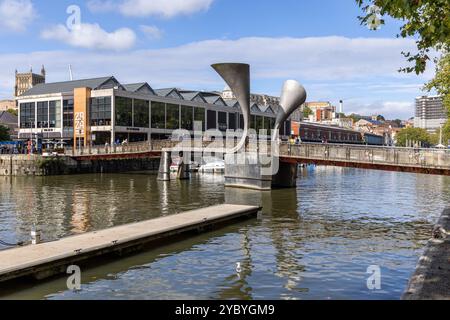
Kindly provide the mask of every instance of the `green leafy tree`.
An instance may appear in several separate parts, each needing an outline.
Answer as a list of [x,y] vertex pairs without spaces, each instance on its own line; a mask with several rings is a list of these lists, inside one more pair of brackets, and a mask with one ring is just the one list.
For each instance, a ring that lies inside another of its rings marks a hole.
[[362,119],[361,116],[353,113],[348,117],[352,119],[354,123],[355,123]]
[[309,116],[313,114],[313,112],[308,106],[304,106],[303,111],[303,116],[304,118],[308,118]]
[[[424,72],[428,63],[431,59],[430,52],[433,48],[447,55],[450,47],[450,1],[446,0],[356,0],[357,4],[362,7],[366,15],[359,17],[362,24],[370,27],[373,23],[374,15],[380,14],[382,17],[387,15],[404,22],[400,29],[398,36],[403,38],[412,37],[416,37],[417,53],[403,52],[408,61],[414,63],[413,66],[402,68],[401,71],[419,74]],[[381,25],[385,24],[385,19],[380,19],[376,21]],[[377,8],[379,12],[374,12],[373,8]]]
[[396,137],[397,142],[396,146],[406,147],[407,145],[407,141],[421,142],[423,146],[429,146],[433,144],[433,140],[431,136],[425,129],[419,128],[405,128],[401,130],[400,130]]
[[13,115],[18,116],[18,111],[14,109],[8,109],[7,112]]
[[[443,102],[450,116],[450,6],[450,1],[446,0],[356,0],[357,4],[365,11],[366,15],[359,17],[361,24],[370,26],[373,25],[374,15],[389,16],[395,19],[401,20],[403,23],[397,36],[405,38],[413,36],[416,40],[417,52],[413,53],[409,52],[401,52],[412,65],[408,67],[399,69],[403,72],[421,74],[426,70],[427,64],[431,61],[432,57],[430,53],[434,50],[440,54],[440,57],[434,59],[436,66],[436,73],[434,78],[430,82],[425,85],[425,89],[429,91],[434,90],[443,97]],[[450,119],[443,129],[443,134],[445,138],[450,137]],[[375,21],[381,25],[386,22],[382,19]],[[374,7],[380,11],[374,11]]]
[[396,120],[391,121],[397,125],[397,127],[401,128],[402,126],[402,120],[398,119],[394,119]]
[[8,141],[10,140],[9,129],[10,128],[0,125],[0,141]]

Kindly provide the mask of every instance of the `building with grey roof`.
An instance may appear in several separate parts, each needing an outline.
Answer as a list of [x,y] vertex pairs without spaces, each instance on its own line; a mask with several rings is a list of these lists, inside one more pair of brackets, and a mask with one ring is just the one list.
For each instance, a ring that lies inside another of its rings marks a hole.
[[9,128],[9,133],[12,139],[16,139],[18,136],[18,117],[11,113],[7,111],[0,111],[0,125]]
[[[183,129],[193,134],[194,125],[197,121],[203,130],[217,129],[224,132],[228,130],[238,130],[243,128],[243,119],[238,102],[232,99],[225,100],[220,92],[208,92],[170,88],[154,89],[147,83],[122,84],[113,76],[53,83],[39,84],[30,89],[17,99],[19,107],[19,139],[39,138],[56,142],[63,141],[78,145],[79,139],[84,144],[103,144],[126,140],[130,142],[145,141],[154,138],[169,138],[175,129]],[[251,127],[255,129],[272,129],[276,115],[273,105],[262,105],[252,102]],[[281,135],[290,134],[290,120],[282,129]]]

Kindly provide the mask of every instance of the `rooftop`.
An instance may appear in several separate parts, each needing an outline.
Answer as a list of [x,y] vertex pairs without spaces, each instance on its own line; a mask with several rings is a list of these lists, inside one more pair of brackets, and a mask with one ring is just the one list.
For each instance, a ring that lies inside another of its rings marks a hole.
[[112,76],[104,77],[88,79],[77,80],[61,82],[49,83],[45,83],[39,84],[30,89],[22,94],[21,96],[28,96],[50,94],[59,93],[63,93],[72,92],[76,88],[88,87],[94,89],[101,89],[112,88],[116,86],[121,86],[119,82]]

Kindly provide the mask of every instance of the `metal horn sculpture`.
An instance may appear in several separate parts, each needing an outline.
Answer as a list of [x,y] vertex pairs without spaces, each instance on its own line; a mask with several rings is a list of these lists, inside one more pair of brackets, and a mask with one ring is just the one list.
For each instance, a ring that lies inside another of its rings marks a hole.
[[280,103],[281,108],[279,108],[273,132],[272,141],[276,141],[278,139],[280,126],[287,120],[292,113],[306,101],[307,95],[305,88],[296,81],[294,80],[287,80],[284,84],[282,90],[281,96]]
[[228,85],[238,101],[242,111],[244,123],[244,129],[242,137],[236,147],[229,151],[229,153],[234,153],[242,149],[245,145],[248,132],[250,113],[250,67],[248,64],[236,63],[221,63],[219,64],[213,64],[212,67],[223,79]]

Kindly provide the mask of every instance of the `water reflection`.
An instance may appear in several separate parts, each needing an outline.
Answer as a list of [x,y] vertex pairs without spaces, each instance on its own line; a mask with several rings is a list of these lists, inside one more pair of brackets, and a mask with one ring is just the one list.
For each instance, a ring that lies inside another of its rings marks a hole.
[[[64,299],[71,298],[96,299],[161,299],[165,298],[182,299],[286,299],[333,298],[398,299],[429,235],[432,224],[450,200],[450,179],[446,177],[359,170],[342,168],[310,167],[300,171],[297,189],[275,190],[268,192],[223,188],[223,176],[211,175],[196,175],[189,181],[158,182],[155,175],[145,172],[129,174],[34,178],[0,178],[0,239],[10,241],[27,239],[31,226],[35,223],[42,229],[45,239],[53,239],[69,235],[147,219],[220,203],[248,204],[262,206],[262,213],[257,220],[248,221],[94,268],[83,272],[83,290],[77,294],[65,290],[65,279],[56,280],[19,291],[11,288],[0,288],[2,297]],[[374,263],[382,268],[383,283],[381,291],[373,292],[366,289],[366,268]],[[241,264],[241,273],[236,273],[236,262]]]

